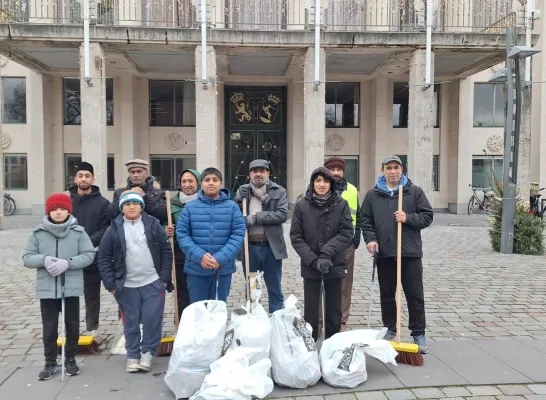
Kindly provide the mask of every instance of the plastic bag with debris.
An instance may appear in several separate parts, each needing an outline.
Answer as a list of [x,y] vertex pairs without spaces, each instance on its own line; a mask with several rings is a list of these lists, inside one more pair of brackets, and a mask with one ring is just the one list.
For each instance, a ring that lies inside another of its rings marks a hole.
[[187,398],[193,395],[200,387],[205,377],[210,371],[210,365],[221,357],[224,341],[227,318],[226,302],[214,300],[207,300],[194,303],[187,307],[183,312],[174,344],[173,349],[164,381],[177,398]]
[[355,330],[338,333],[323,342],[320,353],[320,361],[322,372],[322,377],[325,383],[335,387],[354,388],[367,380],[366,359],[366,354],[375,358],[385,363],[391,363],[396,366],[397,365],[395,359],[398,354],[387,340],[382,340],[387,328],[380,330],[371,330],[367,329]]
[[234,310],[231,316],[231,322],[226,332],[224,342],[223,355],[239,347],[259,349],[261,357],[269,359],[271,339],[271,323],[267,314],[263,307],[260,303],[251,303],[248,301],[246,305]]
[[274,387],[273,382],[267,375],[271,367],[271,361],[261,357],[262,349],[238,347],[210,365],[211,372],[204,380],[200,390],[191,397],[190,400],[250,400],[254,398],[262,399],[272,392]]
[[303,389],[316,384],[321,379],[321,372],[319,359],[314,339],[312,337],[312,327],[302,318],[300,310],[296,307],[297,301],[296,296],[290,295],[285,302],[285,308],[274,312],[272,316],[271,349],[270,357],[272,364],[272,373],[273,379],[278,385],[292,388]]

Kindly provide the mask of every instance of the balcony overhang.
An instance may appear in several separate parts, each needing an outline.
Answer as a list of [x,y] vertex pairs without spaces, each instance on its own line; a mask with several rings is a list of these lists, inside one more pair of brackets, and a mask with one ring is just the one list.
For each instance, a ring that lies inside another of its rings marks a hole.
[[[128,27],[94,26],[91,30],[91,41],[101,43],[107,59],[107,72],[110,77],[128,73],[151,77],[169,75],[191,77],[195,74],[194,54],[196,45],[201,44],[201,32],[197,29],[181,29]],[[269,76],[273,79],[288,80],[301,76],[303,59],[306,48],[314,45],[314,33],[307,31],[237,31],[225,29],[215,29],[208,32],[208,44],[216,47],[218,75],[225,77],[236,77]],[[352,76],[358,75],[360,79],[383,77],[402,79],[408,75],[410,53],[417,48],[424,48],[425,33],[412,32],[322,32],[321,45],[327,53],[326,71],[329,75]],[[83,27],[75,25],[4,24],[0,28],[0,52],[17,62],[38,72],[55,75],[79,74],[79,48],[82,42]],[[432,46],[435,53],[435,81],[466,77],[502,62],[506,58],[505,35],[498,33],[434,33]],[[532,39],[534,44],[539,39],[537,34]]]

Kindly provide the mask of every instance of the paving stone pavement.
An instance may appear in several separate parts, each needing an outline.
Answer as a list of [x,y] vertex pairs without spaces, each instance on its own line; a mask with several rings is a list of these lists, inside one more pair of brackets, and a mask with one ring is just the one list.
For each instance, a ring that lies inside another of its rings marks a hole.
[[[546,310],[546,267],[542,256],[504,255],[492,252],[488,243],[487,220],[483,215],[461,216],[437,213],[434,224],[423,232],[424,250],[424,274],[428,331],[427,335],[430,341],[475,341],[487,339],[509,340],[514,339],[546,339]],[[31,230],[39,221],[40,217],[22,216],[6,217],[5,229],[0,234],[0,365],[41,362],[41,323],[38,303],[34,298],[35,273],[22,267],[21,255]],[[371,258],[362,245],[356,253],[356,259],[353,301],[349,328],[364,327],[367,323],[371,276]],[[103,290],[102,296],[100,336],[102,349],[107,347],[117,329],[117,307],[112,296]],[[303,300],[303,289],[299,271],[299,260],[294,250],[288,245],[289,258],[283,264],[283,287],[285,295],[293,294]],[[242,304],[244,297],[242,273],[238,271],[235,275],[228,306],[232,308]],[[172,296],[168,295],[168,304],[164,324],[164,333],[168,336],[174,332]],[[374,294],[371,327],[381,327],[378,289]],[[289,223],[285,223],[285,233],[288,244]],[[407,314],[403,313],[403,325],[407,324]],[[84,329],[82,308],[81,330]],[[262,302],[267,303],[267,295]]]
[[[427,321],[431,352],[422,368],[403,366],[393,368],[368,360],[369,380],[352,394],[322,384],[307,391],[293,392],[278,389],[269,397],[338,400],[440,398],[461,398],[546,400],[546,370],[542,367],[532,367],[546,356],[546,311],[546,268],[543,257],[497,254],[490,250],[487,232],[488,221],[484,215],[463,216],[437,214],[434,224],[423,232]],[[22,267],[21,254],[31,231],[41,218],[26,216],[12,216],[5,219],[5,230],[0,231],[0,395],[18,393],[24,387],[28,388],[28,396],[18,396],[22,400],[34,398],[38,395],[45,400],[87,398],[84,394],[99,385],[110,385],[109,394],[105,394],[104,400],[124,398],[111,394],[118,391],[108,379],[119,375],[123,383],[136,388],[138,382],[146,383],[161,396],[173,397],[159,377],[165,372],[168,359],[157,361],[162,371],[140,381],[122,374],[122,360],[114,361],[103,350],[103,355],[80,358],[87,372],[63,385],[62,392],[49,381],[45,387],[29,383],[43,364],[40,310],[34,296],[35,273]],[[349,325],[352,329],[366,327],[371,273],[371,259],[363,246],[357,251],[352,311]],[[112,296],[103,290],[102,299],[100,337],[102,350],[108,349],[118,326],[116,305]],[[285,295],[294,294],[302,300],[303,292],[297,255],[288,245],[289,259],[284,261],[283,284]],[[233,309],[243,303],[244,295],[242,274],[239,270],[235,275],[228,306]],[[164,326],[165,336],[174,334],[172,298],[169,294]],[[381,327],[378,293],[377,287],[374,294],[371,327]],[[500,383],[512,384],[501,386],[466,386]],[[407,314],[403,313],[402,324],[407,325]],[[42,393],[43,388],[51,388],[51,394]],[[287,222],[284,229],[287,237],[289,226]],[[133,398],[152,398],[138,395]],[[267,295],[263,301],[267,308]],[[82,331],[84,326],[82,309]]]

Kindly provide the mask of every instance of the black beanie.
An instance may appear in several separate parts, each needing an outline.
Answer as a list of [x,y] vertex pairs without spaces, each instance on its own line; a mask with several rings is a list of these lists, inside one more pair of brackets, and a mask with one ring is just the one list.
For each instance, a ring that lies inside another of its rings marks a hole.
[[92,165],[90,163],[86,162],[80,162],[76,167],[76,173],[80,171],[87,171],[91,173],[94,177],[94,169]]

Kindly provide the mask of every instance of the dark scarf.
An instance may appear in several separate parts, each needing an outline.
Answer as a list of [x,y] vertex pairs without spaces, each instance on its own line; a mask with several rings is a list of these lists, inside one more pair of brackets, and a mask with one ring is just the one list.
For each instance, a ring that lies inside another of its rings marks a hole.
[[317,195],[313,190],[313,195],[312,199],[315,204],[320,208],[324,207],[328,202],[331,196],[332,196],[332,192],[331,190],[324,195],[321,196]]

